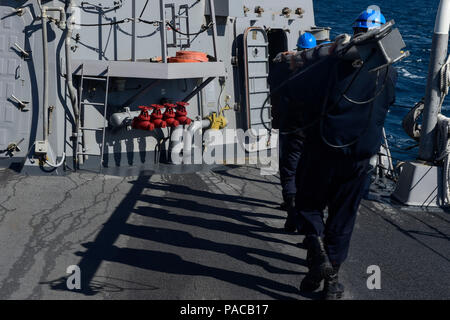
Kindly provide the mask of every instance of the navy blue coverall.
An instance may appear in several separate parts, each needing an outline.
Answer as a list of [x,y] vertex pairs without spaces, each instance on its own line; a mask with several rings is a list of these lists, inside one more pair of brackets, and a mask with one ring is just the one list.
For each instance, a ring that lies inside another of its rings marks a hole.
[[[285,203],[289,204],[289,197],[294,198],[297,190],[295,181],[296,173],[303,147],[303,136],[301,132],[295,132],[300,123],[301,112],[290,98],[287,87],[283,87],[272,95],[272,104],[277,114],[272,116],[277,119],[275,128],[279,128],[279,155],[280,177],[283,199]],[[281,84],[290,76],[292,72],[289,68],[289,62],[277,63],[271,70],[269,77],[269,83],[271,88],[275,89]]]
[[280,180],[282,188],[282,192],[283,198],[285,202],[289,202],[289,197],[295,197],[297,189],[296,186],[296,173],[300,160],[303,150],[303,137],[299,134],[292,133],[290,134],[283,134],[281,133],[279,138],[280,146],[280,158],[279,162],[280,168]]
[[[297,186],[296,209],[299,214],[299,224],[306,235],[314,235],[324,237],[325,247],[332,264],[339,265],[346,259],[359,205],[364,191],[364,185],[368,176],[370,158],[379,151],[382,139],[382,131],[389,106],[394,103],[397,74],[393,67],[384,68],[378,72],[369,73],[368,70],[353,67],[352,61],[341,60],[333,56],[328,56],[317,66],[289,84],[291,93],[301,102],[299,106],[304,110],[304,122],[310,126],[305,130],[305,140],[296,178]],[[328,217],[325,223],[323,219],[323,211],[328,206]],[[355,104],[348,100],[361,102],[370,101],[365,104]]]

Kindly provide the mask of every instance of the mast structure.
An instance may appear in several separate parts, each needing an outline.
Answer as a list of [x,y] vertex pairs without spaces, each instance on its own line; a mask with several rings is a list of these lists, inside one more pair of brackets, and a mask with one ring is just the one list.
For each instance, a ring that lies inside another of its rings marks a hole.
[[437,14],[433,38],[432,45],[428,76],[422,127],[419,154],[419,159],[430,162],[434,161],[434,156],[436,149],[436,127],[441,106],[440,71],[446,62],[448,51],[449,30],[450,20],[450,0],[441,0]]

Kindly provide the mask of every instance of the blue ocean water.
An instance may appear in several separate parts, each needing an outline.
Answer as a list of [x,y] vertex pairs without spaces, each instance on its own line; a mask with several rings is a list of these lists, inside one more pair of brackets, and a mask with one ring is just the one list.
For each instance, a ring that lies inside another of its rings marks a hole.
[[[428,68],[435,18],[440,0],[399,0],[395,1],[389,0],[378,0],[374,2],[359,0],[315,0],[314,5],[317,26],[327,26],[332,28],[332,38],[341,33],[352,33],[352,24],[361,11],[365,10],[369,5],[378,5],[388,21],[394,19],[402,35],[407,46],[406,50],[410,51],[411,55],[396,65],[399,76],[396,94],[396,105],[412,106],[425,95]],[[403,151],[404,148],[416,144],[404,132],[401,125],[402,120],[408,110],[392,106],[385,124],[393,158],[400,160],[413,159],[417,157],[418,148],[408,151]]]

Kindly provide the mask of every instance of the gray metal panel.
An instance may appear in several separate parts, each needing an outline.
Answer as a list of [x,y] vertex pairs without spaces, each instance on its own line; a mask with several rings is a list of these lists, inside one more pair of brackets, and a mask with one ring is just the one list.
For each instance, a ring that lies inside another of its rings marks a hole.
[[[16,143],[23,139],[20,145],[22,152],[15,153],[15,157],[26,154],[30,128],[30,111],[21,111],[13,96],[22,101],[31,102],[30,91],[29,74],[27,66],[27,62],[23,60],[19,51],[14,48],[16,43],[21,48],[26,50],[24,32],[24,19],[13,13],[10,7],[0,7],[0,30],[2,31],[0,35],[0,150],[4,150],[10,143]],[[31,110],[32,106],[30,102],[26,109]],[[4,153],[0,153],[0,158],[8,155]]]
[[[313,0],[281,0],[277,1],[273,0],[243,0],[244,4],[249,10],[246,16],[252,19],[258,18],[259,19],[263,19],[269,21],[275,18],[282,17],[286,20],[296,21],[300,19],[306,25],[310,26],[314,26],[315,24],[313,5]],[[282,11],[284,7],[291,9],[291,13],[288,18],[283,16]],[[264,8],[264,12],[260,15],[254,12],[257,6]],[[295,12],[297,8],[301,8],[303,12],[302,16],[296,15]]]
[[[161,35],[172,35],[170,30],[162,30],[158,25],[128,20],[132,17],[139,17],[146,1],[122,1],[117,9],[111,10],[106,8],[113,6],[113,0],[103,1],[91,1],[85,7],[97,7],[85,10],[78,7],[74,15],[78,17],[72,39],[72,58],[78,62],[92,63],[92,76],[100,76],[110,64],[113,78],[109,98],[112,105],[121,105],[147,83],[144,79],[154,78],[167,79],[129,106],[134,110],[140,105],[154,103],[166,98],[172,101],[180,101],[204,80],[210,77],[225,76],[225,83],[220,101],[221,86],[217,80],[201,94],[190,100],[191,104],[188,109],[189,117],[205,116],[228,103],[236,110],[226,112],[229,129],[246,127],[242,120],[241,106],[245,106],[244,97],[239,90],[244,79],[240,75],[239,64],[232,65],[232,61],[241,61],[244,54],[236,45],[236,41],[250,25],[285,30],[289,49],[293,49],[300,33],[311,28],[314,24],[311,0],[221,0],[215,1],[217,14],[217,36],[216,46],[221,63],[172,65],[150,64],[149,59],[162,56]],[[52,117],[50,140],[51,150],[60,157],[64,150],[69,158],[72,154],[72,107],[68,98],[64,78],[59,75],[65,72],[63,31],[51,22],[48,26],[50,71],[49,104],[55,107]],[[26,23],[16,29],[26,36],[27,50],[33,50],[32,59],[29,63],[22,62],[24,73],[23,77],[28,79],[24,86],[16,89],[24,94],[19,97],[34,103],[30,108],[36,110],[20,118],[15,127],[0,135],[4,139],[16,130],[32,131],[27,135],[33,142],[42,135],[42,114],[39,110],[42,91],[42,45],[39,21],[32,21],[32,15],[26,14],[21,17]],[[180,32],[197,33],[210,22],[210,17],[205,17],[205,6],[208,1],[184,0],[165,0],[165,4],[174,4],[177,13],[182,6],[189,5],[189,28],[183,23],[179,25]],[[265,96],[263,74],[251,69],[255,78],[251,80],[253,104],[248,114],[259,119],[259,106]],[[189,50],[214,54],[211,29],[196,36],[191,36]],[[135,148],[140,137],[151,133],[124,130],[114,133],[115,144],[129,142],[128,148]],[[160,20],[160,1],[151,0],[141,18],[148,21]],[[90,81],[89,101],[96,102],[102,101],[103,85],[94,85]],[[100,113],[96,108],[86,108],[86,114],[93,127],[102,121]],[[301,7],[307,12],[302,16],[293,14],[289,17],[280,13],[284,7],[294,8]],[[3,0],[0,5],[0,12],[6,7],[7,12],[18,5],[17,0]],[[34,14],[39,15],[39,9],[36,1],[29,0],[20,2],[25,7],[29,7]],[[257,5],[265,7],[264,13],[260,16],[253,11]],[[148,152],[155,149],[155,142],[150,140],[145,148]],[[179,46],[166,50],[170,58],[179,50]],[[121,92],[117,77],[126,79],[126,83]],[[91,152],[98,146],[96,138],[94,143],[86,143]],[[47,6],[59,6],[62,1],[46,1]],[[9,31],[0,28],[0,35],[7,36]],[[251,10],[244,16],[243,4]],[[113,153],[123,153],[125,149],[116,148]],[[268,118],[270,109],[264,111],[265,122]],[[226,13],[229,17],[225,19],[222,10],[235,11]],[[52,11],[51,16],[57,19],[59,14]],[[22,149],[29,149],[26,140]],[[73,1],[79,7],[82,1]],[[27,115],[29,120],[21,124]],[[255,128],[261,126],[254,121]],[[133,64],[134,57],[139,62]],[[119,24],[108,24],[123,21]]]
[[[215,0],[214,3],[216,16],[233,17],[240,17],[244,16],[244,1],[242,0]],[[206,9],[205,14],[210,15],[209,4],[207,0],[206,5]]]
[[100,76],[104,74],[108,66],[110,67],[109,73],[110,77],[127,77],[149,79],[163,79],[167,80],[174,79],[199,78],[206,78],[226,75],[224,63],[220,62],[188,63],[157,63],[143,62],[121,61],[108,61],[86,60],[73,60],[73,69],[77,75],[80,75],[81,65],[84,65],[84,74],[87,76]]

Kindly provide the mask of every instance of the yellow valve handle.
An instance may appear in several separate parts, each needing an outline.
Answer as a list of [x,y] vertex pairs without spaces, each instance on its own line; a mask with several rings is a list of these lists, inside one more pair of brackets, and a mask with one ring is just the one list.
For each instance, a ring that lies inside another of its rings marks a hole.
[[216,112],[213,112],[210,116],[206,117],[211,123],[210,129],[216,130],[220,130],[225,128],[227,126],[228,122],[225,116],[224,115],[224,111],[229,110],[231,110],[231,108],[227,103],[227,105],[219,110],[219,117]]
[[229,110],[231,110],[231,107],[227,104],[226,106],[221,109],[220,108],[219,114],[220,116],[224,116],[224,111]]

